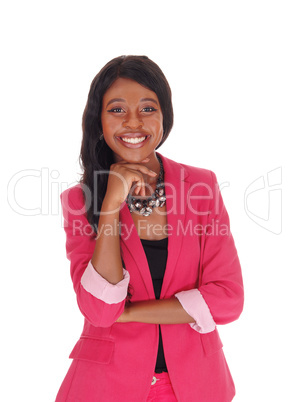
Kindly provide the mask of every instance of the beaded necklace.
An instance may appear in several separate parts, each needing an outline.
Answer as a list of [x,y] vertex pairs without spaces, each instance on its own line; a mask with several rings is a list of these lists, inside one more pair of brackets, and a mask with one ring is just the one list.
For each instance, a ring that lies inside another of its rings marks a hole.
[[164,171],[162,162],[160,156],[156,155],[158,160],[160,164],[160,171],[159,176],[157,180],[156,188],[155,192],[146,199],[142,199],[135,197],[130,194],[127,195],[126,202],[131,213],[135,211],[139,212],[142,216],[149,216],[152,212],[154,207],[162,207],[166,204],[165,186],[163,181],[164,179]]

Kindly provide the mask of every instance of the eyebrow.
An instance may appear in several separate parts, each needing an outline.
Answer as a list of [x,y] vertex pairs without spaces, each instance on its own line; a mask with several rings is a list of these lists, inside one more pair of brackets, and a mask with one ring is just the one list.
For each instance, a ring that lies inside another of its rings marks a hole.
[[[125,102],[125,99],[121,98],[115,98],[111,99],[107,104],[106,107],[110,104],[114,102]],[[140,101],[149,101],[154,102],[157,106],[158,104],[158,103],[155,99],[151,98],[141,98]]]

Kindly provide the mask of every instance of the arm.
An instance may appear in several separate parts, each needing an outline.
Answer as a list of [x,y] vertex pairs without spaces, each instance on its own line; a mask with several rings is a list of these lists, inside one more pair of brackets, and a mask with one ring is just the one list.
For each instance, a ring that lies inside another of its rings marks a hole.
[[[202,253],[200,264],[200,275],[198,288],[181,291],[175,295],[178,303],[172,299],[134,303],[125,309],[124,315],[120,317],[119,322],[136,321],[151,323],[166,324],[189,323],[194,330],[201,333],[207,333],[214,330],[216,324],[224,324],[236,320],[242,312],[244,299],[243,284],[240,263],[230,229],[229,218],[218,188],[215,174],[212,171],[212,187],[214,195],[207,224],[209,229],[203,240]],[[218,225],[218,232],[213,225]]]
[[185,290],[180,292],[175,295],[188,313],[195,318],[196,323],[191,325],[192,328],[201,333],[210,332],[214,330],[216,324],[226,324],[238,319],[242,311],[244,302],[244,295],[243,282],[240,263],[232,234],[230,230],[230,224],[229,217],[222,198],[215,173],[211,171],[211,187],[213,194],[207,220],[204,224],[205,234],[202,235],[201,244],[201,252],[198,288]]
[[95,270],[105,279],[112,284],[116,284],[123,279],[123,270],[120,251],[119,228],[119,212],[120,206],[116,207],[112,205],[104,198],[101,209],[101,213],[99,218],[97,234],[95,247],[91,262]]
[[195,321],[183,308],[177,298],[173,298],[169,299],[153,300],[130,303],[126,306],[123,314],[119,318],[116,322],[140,322],[154,324],[173,324],[194,323]]
[[[125,201],[128,191],[136,182],[137,192],[143,195],[145,191],[143,174],[154,176],[158,174],[142,164],[133,164],[122,161],[111,164],[106,193],[102,203],[98,225],[97,238],[95,238],[95,233],[86,218],[86,210],[81,186],[66,190],[60,196],[62,204],[67,239],[66,241],[67,257],[71,262],[71,275],[77,297],[77,302],[82,313],[94,326],[105,327],[111,326],[123,312],[127,295],[127,290],[130,278],[128,271],[123,269],[120,249],[119,232],[119,210]],[[148,162],[150,158],[145,158],[142,162]],[[72,195],[69,190],[73,190]]]
[[[104,231],[99,231],[100,235],[96,240],[95,233],[86,218],[84,201],[81,188],[77,187],[65,190],[60,196],[62,205],[64,220],[64,229],[66,233],[66,246],[67,258],[71,261],[70,271],[79,309],[88,321],[95,326],[106,327],[112,325],[115,321],[122,313],[124,309],[129,279],[129,272],[124,270],[117,260],[118,256],[117,252],[112,254],[111,250],[118,245],[117,235],[105,236]],[[100,225],[107,225],[117,218],[117,211],[116,213],[100,216]],[[109,253],[105,254],[106,260],[103,259],[104,253],[109,247],[110,243],[112,248]],[[104,203],[102,211],[110,207]],[[111,264],[114,264],[114,270],[110,270]],[[103,271],[105,266],[108,271]],[[97,264],[98,270],[94,269]]]
[[229,217],[222,198],[217,181],[216,175],[211,171],[212,179],[212,187],[214,195],[211,206],[211,212],[208,218],[208,227],[202,248],[202,257],[198,290],[208,306],[214,320],[216,324],[226,324],[238,319],[243,309],[244,299],[244,291],[241,267],[234,241],[230,228],[230,224]]

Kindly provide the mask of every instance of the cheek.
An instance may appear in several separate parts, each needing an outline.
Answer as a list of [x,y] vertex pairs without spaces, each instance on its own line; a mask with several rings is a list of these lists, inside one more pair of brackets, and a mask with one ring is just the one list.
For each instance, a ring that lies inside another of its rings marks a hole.
[[155,131],[158,133],[163,131],[163,121],[162,117],[159,117],[155,119],[152,122],[152,126],[153,126]]
[[103,131],[108,132],[112,131],[113,129],[116,125],[115,119],[114,119],[109,118],[109,116],[104,116],[106,117],[102,117],[102,119],[101,119]]

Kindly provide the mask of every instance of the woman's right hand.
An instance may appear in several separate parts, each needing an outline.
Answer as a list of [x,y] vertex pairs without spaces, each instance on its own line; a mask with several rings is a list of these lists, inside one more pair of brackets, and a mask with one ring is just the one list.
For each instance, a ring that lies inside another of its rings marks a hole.
[[106,193],[104,199],[108,203],[116,208],[120,207],[120,206],[126,198],[134,182],[134,191],[136,195],[141,195],[145,196],[145,184],[143,174],[149,175],[152,177],[156,177],[157,173],[152,171],[141,163],[149,161],[149,158],[146,158],[140,163],[129,163],[126,161],[122,161],[115,163],[111,164],[110,169],[108,180]]

